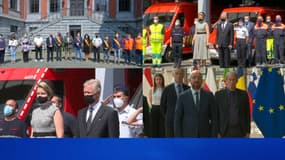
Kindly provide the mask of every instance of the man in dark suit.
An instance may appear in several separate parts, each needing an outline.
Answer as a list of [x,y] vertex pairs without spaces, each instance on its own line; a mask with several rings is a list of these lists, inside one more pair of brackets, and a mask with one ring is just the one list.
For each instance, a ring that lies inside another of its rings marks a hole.
[[236,88],[237,79],[238,77],[236,72],[233,71],[228,73],[226,77],[226,89],[216,92],[215,97],[217,108],[218,115],[217,119],[218,133],[218,137],[249,137],[250,133],[250,114],[248,96],[246,92]]
[[219,55],[219,63],[221,68],[229,68],[230,66],[230,49],[232,48],[233,44],[233,40],[234,36],[233,27],[232,23],[231,23],[227,20],[227,16],[225,12],[221,13],[220,22],[217,26],[216,43],[216,48],[218,49]]
[[79,111],[77,120],[78,124],[78,131],[79,137],[119,137],[119,124],[118,115],[116,111],[110,107],[106,106],[103,105],[99,100],[101,92],[101,85],[99,80],[95,79],[90,79],[84,83],[84,87],[83,91],[84,93],[84,97],[89,106],[84,108]]
[[249,34],[248,41],[246,49],[247,56],[248,66],[250,67],[252,64],[254,60],[254,58],[252,50],[253,43],[254,37],[254,29],[255,23],[254,23],[250,21],[250,17],[249,16],[245,16],[244,19],[244,24],[247,29]]
[[207,137],[216,137],[216,109],[214,99],[214,97],[212,93],[201,88],[202,84],[202,74],[197,70],[192,72],[189,80],[191,84],[191,88],[183,92],[178,98],[175,113],[175,121],[174,125],[175,129],[174,132],[176,137],[190,137],[194,138]]
[[175,70],[174,69],[173,75],[175,82],[165,87],[165,88],[162,93],[161,98],[161,105],[160,103],[161,110],[165,123],[165,136],[168,137],[174,137],[174,117],[176,102],[178,95],[189,88],[190,87],[184,84],[183,85],[184,70],[180,68]]
[[46,40],[47,50],[47,62],[52,61],[53,61],[53,50],[56,45],[56,42],[51,32],[50,35]]

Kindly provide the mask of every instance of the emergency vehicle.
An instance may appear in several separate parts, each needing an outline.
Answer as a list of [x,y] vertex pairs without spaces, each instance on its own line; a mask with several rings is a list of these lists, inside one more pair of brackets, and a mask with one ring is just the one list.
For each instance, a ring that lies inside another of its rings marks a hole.
[[[149,27],[153,22],[153,17],[158,15],[159,19],[159,23],[163,24],[165,30],[164,39],[163,52],[162,54],[164,58],[164,60],[169,61],[173,61],[173,53],[169,45],[170,43],[170,37],[172,29],[175,27],[175,23],[176,19],[180,19],[181,25],[183,27],[186,34],[186,44],[184,48],[183,49],[183,54],[188,54],[192,53],[191,42],[192,41],[189,36],[191,26],[193,25],[194,19],[197,15],[197,4],[193,3],[183,2],[174,2],[170,3],[161,3],[153,4],[146,9],[143,16],[143,23],[145,27]],[[151,59],[151,50],[149,45],[147,48],[147,52],[145,56],[145,59]]]
[[[271,20],[274,24],[275,20],[275,16],[279,14],[283,17],[285,16],[285,10],[283,9],[274,8],[266,7],[237,7],[235,8],[227,8],[222,11],[227,13],[228,21],[234,24],[234,23],[238,22],[239,19],[245,16],[250,16],[250,21],[254,23],[256,23],[257,18],[258,16],[262,16],[265,22],[266,16],[271,16]],[[218,62],[219,57],[218,52],[214,45],[216,40],[216,31],[217,33],[216,27],[217,21],[213,26],[212,33],[211,31],[209,42],[210,42],[209,51],[209,55],[212,62],[212,63],[216,63],[217,60]],[[231,49],[231,61],[236,61],[237,59],[237,53],[235,47],[235,41],[234,44],[232,51]],[[255,50],[253,46],[253,50],[254,56],[255,54]]]
[[[87,106],[88,105],[84,102],[83,91],[83,83],[87,80],[95,77],[101,80],[102,90],[101,94],[103,99],[112,94],[114,84],[125,84],[130,89],[130,102],[135,108],[141,106],[142,96],[141,84],[142,80],[142,73],[141,69],[67,69],[36,68],[35,68],[0,68],[0,118],[3,118],[3,109],[6,100],[11,98],[16,100],[19,106],[18,118],[25,119],[28,113],[30,108],[34,105],[36,96],[36,88],[38,83],[42,80],[48,80],[52,82],[55,94],[56,94],[63,98],[64,110],[76,116],[79,110]],[[102,81],[102,77],[106,79]]]

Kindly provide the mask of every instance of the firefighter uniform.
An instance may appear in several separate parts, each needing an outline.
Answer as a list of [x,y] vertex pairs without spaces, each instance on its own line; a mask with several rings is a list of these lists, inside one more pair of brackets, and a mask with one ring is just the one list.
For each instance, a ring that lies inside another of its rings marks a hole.
[[152,61],[154,66],[160,66],[160,65],[162,61],[162,49],[164,37],[164,29],[163,25],[158,23],[159,24],[154,24],[150,25],[150,42],[152,53]]
[[148,39],[147,34],[147,30],[145,27],[142,31],[142,63],[144,64],[145,57],[147,44],[147,37]]
[[272,30],[272,27],[273,23],[269,22],[271,23],[267,23],[268,28],[267,31],[266,47],[267,57],[268,60],[270,60],[274,58],[273,50],[274,42]]
[[273,32],[272,30],[274,41],[274,46],[273,50],[274,54],[274,58],[278,60],[280,63],[284,63],[284,40],[285,32],[284,34],[285,29],[285,25],[284,24],[280,24],[280,25],[275,24],[272,26]]
[[237,53],[238,65],[239,67],[243,67],[244,68],[246,64],[246,50],[247,44],[246,39],[248,38],[249,34],[247,28],[244,26],[237,26],[239,27],[235,27],[235,29],[234,29],[236,33],[236,45]]
[[181,27],[177,27],[173,28],[173,29],[171,33],[172,40],[171,44],[172,42],[172,49],[174,52],[174,67],[178,67],[179,68],[181,66],[182,56],[183,39],[184,35],[184,29]]
[[256,60],[257,64],[262,64],[266,63],[266,44],[267,32],[268,26],[266,24],[262,23],[261,25],[255,25],[254,30],[254,35],[256,42]]

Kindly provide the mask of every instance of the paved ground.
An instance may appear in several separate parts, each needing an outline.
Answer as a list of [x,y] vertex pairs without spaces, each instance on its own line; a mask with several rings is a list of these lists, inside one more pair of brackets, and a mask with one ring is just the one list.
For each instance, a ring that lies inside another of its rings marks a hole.
[[[63,57],[62,61],[56,61],[55,58],[56,53],[54,53],[54,61],[52,62],[47,62],[46,59],[46,52],[43,52],[43,56],[44,60],[43,62],[35,62],[35,53],[30,51],[29,56],[29,62],[24,64],[23,60],[22,53],[18,52],[17,55],[16,59],[17,59],[15,64],[12,64],[10,60],[10,55],[5,55],[5,64],[2,64],[0,67],[10,67],[8,68],[14,67],[18,68],[19,67],[34,67],[39,68],[43,67],[54,68],[142,68],[139,66],[135,65],[134,60],[130,65],[126,65],[124,64],[124,60],[125,59],[121,58],[121,64],[114,64],[113,62],[114,56],[110,56],[111,63],[107,64],[103,62],[103,54],[100,55],[101,61],[100,63],[94,62],[93,59],[93,53],[90,54],[90,57],[89,62],[85,62],[85,60],[76,62],[74,58],[74,53],[72,53],[73,59],[71,60],[65,60]],[[65,56],[64,52],[62,55]]]

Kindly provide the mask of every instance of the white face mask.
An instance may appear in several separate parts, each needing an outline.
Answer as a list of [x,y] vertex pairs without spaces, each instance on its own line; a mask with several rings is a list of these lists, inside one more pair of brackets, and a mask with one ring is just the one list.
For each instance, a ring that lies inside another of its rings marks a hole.
[[115,108],[121,108],[123,106],[124,102],[122,99],[118,98],[114,98],[113,100],[114,102]]
[[155,18],[154,23],[157,24],[158,22],[157,18],[156,20]]

